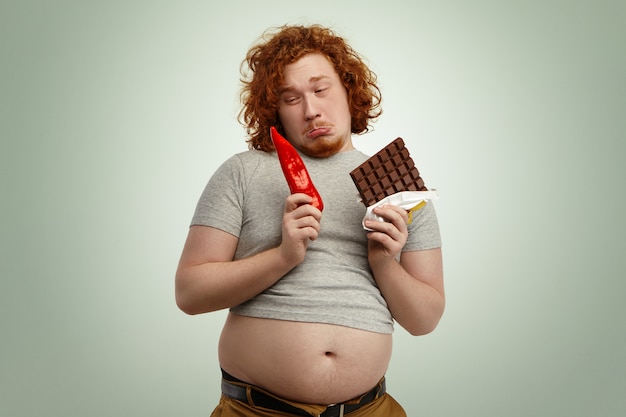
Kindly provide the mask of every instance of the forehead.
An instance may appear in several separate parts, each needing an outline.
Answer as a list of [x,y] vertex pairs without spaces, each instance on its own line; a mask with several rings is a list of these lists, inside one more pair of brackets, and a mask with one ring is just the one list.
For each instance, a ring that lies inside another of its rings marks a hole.
[[321,78],[337,76],[334,66],[326,56],[320,53],[312,53],[304,56],[293,63],[286,65],[284,69],[284,81],[286,85],[296,82],[311,82]]

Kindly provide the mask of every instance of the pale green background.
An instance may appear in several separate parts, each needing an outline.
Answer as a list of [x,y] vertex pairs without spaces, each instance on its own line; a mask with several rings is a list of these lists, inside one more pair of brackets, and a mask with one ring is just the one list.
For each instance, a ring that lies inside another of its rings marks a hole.
[[236,123],[239,65],[247,48],[266,28],[287,23],[321,23],[332,26],[359,50],[379,76],[385,113],[369,136],[355,139],[358,147],[371,154],[399,135],[404,137],[429,186],[440,189],[438,208],[444,242],[448,308],[438,329],[430,336],[414,338],[398,327],[394,355],[388,374],[390,390],[412,416],[471,417],[560,416],[626,416],[626,293],[623,144],[626,136],[626,7],[624,1],[391,1],[107,1],[3,1],[0,7],[1,185],[0,416],[208,416],[219,396],[216,343],[225,313],[188,317],[175,308],[173,274],[195,203],[208,177],[225,158],[245,148],[243,129]]

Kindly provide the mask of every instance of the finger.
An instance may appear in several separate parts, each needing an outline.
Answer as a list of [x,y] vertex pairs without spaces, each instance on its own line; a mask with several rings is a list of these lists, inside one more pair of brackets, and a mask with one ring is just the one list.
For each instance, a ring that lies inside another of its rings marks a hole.
[[283,236],[288,240],[296,242],[297,241],[315,240],[319,234],[319,228],[313,225],[299,225],[292,223],[285,228],[283,232]]
[[374,213],[385,220],[385,221],[393,224],[400,230],[405,230],[408,223],[408,215],[407,211],[397,206],[391,205],[384,205],[379,207],[374,210]]
[[393,239],[388,235],[384,233],[376,232],[370,232],[367,237],[369,241],[368,250],[371,255],[371,251],[380,251],[388,256],[394,256],[400,252],[402,245],[398,242]]
[[309,204],[312,202],[312,198],[306,194],[302,193],[295,193],[297,194],[292,194],[288,196],[285,202],[285,212],[290,212],[295,210],[299,207],[303,205]]
[[368,233],[368,239],[378,242],[386,246],[391,246],[397,244],[402,244],[405,240],[402,232],[401,232],[390,223],[379,222],[379,224],[377,228],[372,227],[372,231]]
[[322,213],[320,210],[312,205],[313,199],[312,197],[306,194],[300,193],[296,193],[288,197],[285,204],[285,213],[289,213],[301,209],[298,215],[303,216],[309,215],[315,217],[318,221],[321,219]]
[[294,220],[294,226],[300,229],[311,228],[317,231],[319,231],[320,227],[320,225],[319,221],[312,216],[306,216]]

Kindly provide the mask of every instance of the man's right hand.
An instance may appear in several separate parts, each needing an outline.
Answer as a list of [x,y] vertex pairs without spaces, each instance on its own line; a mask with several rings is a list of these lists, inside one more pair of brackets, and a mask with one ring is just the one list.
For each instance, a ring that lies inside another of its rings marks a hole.
[[286,262],[295,266],[304,261],[304,259],[309,240],[316,240],[319,234],[322,212],[318,209],[311,205],[312,199],[309,195],[301,193],[291,194],[287,199],[286,198],[282,224],[282,239],[279,249],[281,254]]

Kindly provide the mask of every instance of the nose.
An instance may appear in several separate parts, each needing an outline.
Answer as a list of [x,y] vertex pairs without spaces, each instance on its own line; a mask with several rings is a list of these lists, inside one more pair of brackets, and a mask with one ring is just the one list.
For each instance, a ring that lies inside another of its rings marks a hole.
[[303,107],[304,117],[306,121],[310,121],[315,119],[321,117],[321,114],[318,107],[319,107],[313,97],[306,97],[303,101],[304,106]]

